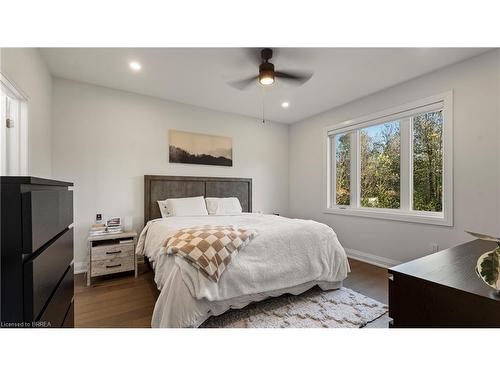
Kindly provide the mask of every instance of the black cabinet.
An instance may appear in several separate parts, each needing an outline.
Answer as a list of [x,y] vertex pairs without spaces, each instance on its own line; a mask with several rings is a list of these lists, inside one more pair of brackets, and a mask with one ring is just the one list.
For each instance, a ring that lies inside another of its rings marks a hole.
[[396,266],[388,270],[389,274],[389,315],[392,320],[390,327],[401,328],[500,328],[500,298],[494,294],[494,290],[488,286],[476,275],[475,270],[477,259],[484,253],[498,247],[495,242],[475,240]]
[[2,327],[73,327],[73,322],[73,200],[72,183],[29,177],[1,177],[1,298],[0,319]]

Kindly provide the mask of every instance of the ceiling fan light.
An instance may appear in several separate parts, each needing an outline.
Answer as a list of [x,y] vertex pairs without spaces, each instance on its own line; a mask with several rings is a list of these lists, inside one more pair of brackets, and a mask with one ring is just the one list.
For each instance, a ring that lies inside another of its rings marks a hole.
[[259,78],[259,82],[263,85],[270,85],[274,83],[274,77],[265,75],[267,76],[262,76]]
[[274,65],[271,63],[267,61],[264,62],[259,65],[259,82],[263,85],[269,85],[273,84],[275,80],[275,76]]

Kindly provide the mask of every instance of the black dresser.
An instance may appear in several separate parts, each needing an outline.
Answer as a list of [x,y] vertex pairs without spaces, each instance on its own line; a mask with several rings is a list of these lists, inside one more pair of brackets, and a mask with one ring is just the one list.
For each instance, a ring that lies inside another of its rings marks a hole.
[[2,327],[74,327],[74,308],[73,304],[74,286],[73,251],[73,200],[72,183],[31,177],[0,177],[1,189],[1,296],[0,322]]
[[474,240],[394,267],[388,270],[389,274],[389,315],[391,319],[390,328],[500,328],[500,298],[494,294],[494,290],[485,284],[475,273],[475,267],[479,256],[498,247],[495,242]]

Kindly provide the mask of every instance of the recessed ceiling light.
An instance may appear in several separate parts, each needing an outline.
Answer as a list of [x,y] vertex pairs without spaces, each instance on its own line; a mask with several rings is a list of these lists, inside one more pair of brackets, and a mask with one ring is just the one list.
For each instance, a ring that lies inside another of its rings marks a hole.
[[141,64],[135,61],[133,61],[129,63],[129,66],[132,70],[137,71],[141,70]]
[[288,103],[290,102],[284,102],[280,105],[284,108],[288,108],[290,104]]

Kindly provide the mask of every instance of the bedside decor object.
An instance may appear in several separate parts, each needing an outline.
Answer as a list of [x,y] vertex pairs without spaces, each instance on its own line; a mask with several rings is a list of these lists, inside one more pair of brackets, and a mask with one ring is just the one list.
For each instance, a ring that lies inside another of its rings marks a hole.
[[120,217],[112,217],[105,222],[107,223],[100,223],[92,224],[89,231],[89,236],[99,236],[105,234],[116,234],[124,232]]
[[107,228],[106,231],[108,234],[115,233],[119,233],[123,232],[123,228],[121,222],[121,218],[119,217],[112,217],[107,220],[106,225]]
[[112,217],[107,220],[106,225],[108,227],[116,227],[121,226],[121,218],[119,217]]
[[180,131],[178,130],[169,130],[169,163],[176,163],[198,164],[224,166],[232,166],[232,138],[227,137]]
[[136,239],[137,233],[132,231],[119,233],[106,233],[101,235],[88,237],[88,251],[89,267],[87,273],[87,286],[90,286],[92,277],[100,276],[130,271],[134,271],[137,278],[137,258],[135,252]]
[[500,238],[468,231],[465,231],[473,236],[483,240],[495,242],[498,246],[496,249],[486,252],[479,257],[475,270],[477,275],[489,286],[495,289],[495,294],[500,298]]

